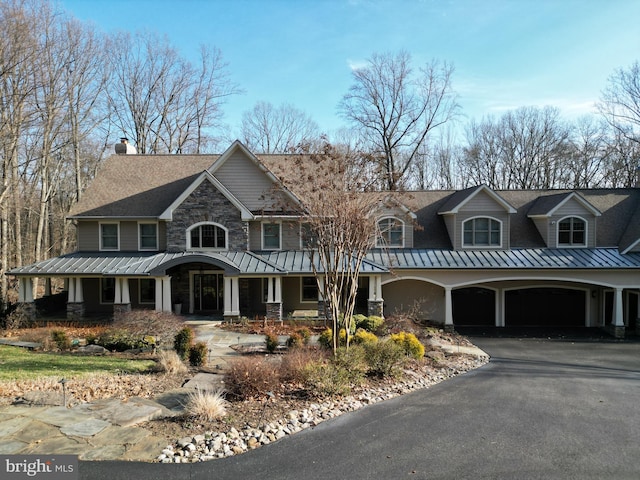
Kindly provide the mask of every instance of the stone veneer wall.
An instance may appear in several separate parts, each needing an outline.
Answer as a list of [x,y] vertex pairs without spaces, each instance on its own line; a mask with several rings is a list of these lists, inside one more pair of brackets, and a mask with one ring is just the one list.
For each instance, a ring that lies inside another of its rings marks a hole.
[[205,180],[173,213],[173,221],[167,223],[167,252],[185,251],[187,244],[186,232],[188,228],[197,223],[204,222],[213,222],[221,225],[228,229],[228,250],[246,250],[248,246],[248,223],[241,220],[241,212],[209,182]]

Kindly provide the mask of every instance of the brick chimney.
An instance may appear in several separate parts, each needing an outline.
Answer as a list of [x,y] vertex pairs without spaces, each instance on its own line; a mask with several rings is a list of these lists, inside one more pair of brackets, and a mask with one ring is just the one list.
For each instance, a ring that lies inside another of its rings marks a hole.
[[125,154],[135,155],[137,152],[136,148],[133,145],[129,144],[128,140],[125,136],[120,139],[120,143],[115,143],[115,153],[120,155]]

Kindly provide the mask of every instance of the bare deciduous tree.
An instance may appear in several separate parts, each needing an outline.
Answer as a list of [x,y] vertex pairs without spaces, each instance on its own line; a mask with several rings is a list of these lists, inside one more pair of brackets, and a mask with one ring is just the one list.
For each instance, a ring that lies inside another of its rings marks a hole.
[[453,67],[449,64],[433,61],[420,68],[415,76],[411,66],[411,58],[407,52],[402,51],[396,54],[373,54],[367,66],[353,71],[354,83],[339,104],[339,110],[343,117],[358,129],[371,146],[373,156],[383,180],[385,189],[394,190],[402,188],[407,180],[407,176],[430,131],[453,119],[459,107],[452,86]]
[[307,252],[327,313],[333,324],[333,348],[337,349],[340,328],[344,328],[349,342],[349,330],[347,326],[355,311],[359,274],[366,255],[375,245],[377,223],[375,214],[379,199],[376,195],[364,194],[362,189],[365,184],[360,177],[355,177],[349,173],[358,166],[348,166],[360,161],[364,156],[358,155],[348,157],[341,151],[326,143],[321,153],[309,153],[303,147],[292,164],[287,167],[291,172],[283,177],[295,176],[297,180],[291,186],[304,203],[298,213],[302,216],[303,237],[308,247]]
[[127,33],[121,33],[114,38],[110,49],[113,53],[111,63],[112,79],[109,97],[111,119],[122,133],[132,138],[140,154],[159,153],[201,153],[201,148],[208,143],[207,130],[215,127],[222,114],[220,106],[226,97],[239,92],[238,88],[230,81],[220,51],[202,48],[200,64],[197,68],[178,54],[165,37],[160,38],[155,35],[139,33],[133,36]]
[[624,136],[635,142],[640,143],[640,64],[636,61],[627,69],[621,68],[615,71],[608,79],[608,84],[603,91],[598,106],[600,112],[611,126]]
[[275,108],[270,102],[259,102],[249,111],[245,111],[242,117],[241,134],[244,142],[251,150],[265,154],[273,154],[289,152],[300,144],[304,144],[318,137],[319,131],[318,125],[307,114],[291,105],[285,103]]

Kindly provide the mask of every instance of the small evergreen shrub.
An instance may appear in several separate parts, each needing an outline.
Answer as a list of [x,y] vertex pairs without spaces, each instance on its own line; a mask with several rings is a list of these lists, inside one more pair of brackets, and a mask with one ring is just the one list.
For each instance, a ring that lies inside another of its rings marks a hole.
[[276,351],[279,344],[278,336],[273,332],[270,331],[265,333],[266,348],[269,353],[273,353]]
[[70,349],[71,345],[71,342],[67,335],[65,331],[61,330],[53,330],[51,333],[52,340],[54,341],[58,349],[62,351]]
[[189,350],[193,344],[194,334],[193,330],[189,327],[184,327],[178,331],[174,338],[174,348],[179,357],[183,360],[186,360],[189,354]]
[[378,342],[378,337],[373,333],[364,329],[360,328],[356,332],[352,340],[353,344],[375,343]]
[[327,328],[319,335],[318,342],[322,347],[329,349],[333,348],[333,332],[331,328]]
[[190,365],[197,367],[206,365],[207,359],[208,348],[206,343],[203,342],[199,342],[194,345],[190,347],[188,356]]
[[110,351],[122,352],[133,349],[145,347],[142,341],[138,336],[132,335],[127,331],[119,329],[111,328],[103,334],[96,340],[96,344],[102,346]]
[[340,347],[336,352],[335,356],[330,361],[339,369],[344,369],[346,377],[352,385],[361,385],[369,369],[366,358],[366,353],[363,347],[359,345],[351,345],[348,349],[344,347]]
[[384,318],[377,316],[372,316],[366,317],[362,316],[363,318],[357,323],[357,327],[373,333],[379,332],[383,326],[385,321]]
[[400,371],[406,359],[404,348],[394,341],[388,340],[378,342],[362,344],[366,354],[366,360],[368,364],[370,374],[380,377],[396,376]]
[[305,327],[300,328],[295,331],[302,337],[303,343],[305,346],[309,343],[311,336],[311,332],[309,328]]
[[290,334],[290,335],[287,340],[286,344],[288,348],[296,348],[300,347],[304,345],[304,340],[302,336],[296,331],[295,331]]
[[424,347],[421,343],[413,333],[403,332],[398,332],[400,333],[390,335],[390,340],[396,343],[402,347],[406,355],[416,359],[421,359],[424,355],[425,351]]
[[330,361],[315,360],[306,365],[304,372],[305,385],[311,394],[321,397],[325,396],[346,395],[350,393],[351,389],[351,378],[348,370],[340,367]]

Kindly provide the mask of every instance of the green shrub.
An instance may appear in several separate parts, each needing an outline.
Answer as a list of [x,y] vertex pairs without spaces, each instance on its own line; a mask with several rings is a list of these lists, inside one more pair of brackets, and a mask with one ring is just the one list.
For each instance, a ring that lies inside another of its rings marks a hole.
[[206,343],[202,342],[198,342],[190,348],[188,356],[190,365],[198,367],[206,365],[207,359],[208,348]]
[[347,395],[351,390],[351,377],[349,371],[336,365],[330,361],[323,361],[318,360],[310,362],[306,365],[303,372],[304,378],[304,382],[311,394],[319,396]]
[[381,317],[377,316],[372,316],[366,317],[362,316],[363,318],[357,323],[357,327],[365,330],[372,333],[379,332],[383,325],[385,320]]
[[189,327],[184,327],[178,331],[174,338],[174,348],[177,353],[182,360],[186,360],[189,354],[189,350],[193,344],[194,334],[193,330]]
[[266,348],[269,353],[274,353],[276,350],[279,344],[278,336],[273,332],[266,332],[265,337],[266,344]]
[[300,328],[295,331],[302,337],[303,343],[303,344],[307,345],[308,344],[311,337],[311,332],[309,328],[305,327]]
[[332,349],[333,347],[333,332],[331,328],[327,328],[319,335],[318,342],[321,346],[328,349]]
[[394,376],[398,374],[407,357],[403,348],[395,342],[390,340],[362,344],[366,354],[366,360],[369,367],[369,373],[381,377]]
[[367,319],[367,316],[366,316],[362,314],[357,314],[353,316],[353,320],[356,322],[356,328],[361,328],[361,323]]
[[108,350],[113,351],[122,352],[128,350],[145,347],[144,345],[139,337],[132,335],[126,331],[118,329],[109,329],[96,340],[96,344],[102,346]]
[[368,331],[364,329],[358,329],[353,337],[352,342],[354,344],[374,343],[378,342],[378,338],[375,334]]
[[52,339],[56,345],[59,350],[68,350],[71,346],[71,342],[67,335],[65,331],[61,330],[53,330],[51,333]]
[[366,353],[363,347],[359,345],[351,345],[348,349],[344,347],[338,348],[335,356],[331,358],[331,361],[337,368],[346,370],[346,376],[350,383],[354,385],[359,385],[363,382],[364,378],[368,372],[369,368],[366,358]]
[[421,343],[413,333],[403,332],[398,332],[400,333],[390,335],[390,340],[396,343],[402,347],[406,355],[412,357],[416,359],[421,359],[424,355],[425,351],[424,347]]

